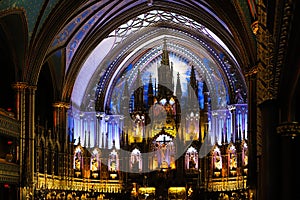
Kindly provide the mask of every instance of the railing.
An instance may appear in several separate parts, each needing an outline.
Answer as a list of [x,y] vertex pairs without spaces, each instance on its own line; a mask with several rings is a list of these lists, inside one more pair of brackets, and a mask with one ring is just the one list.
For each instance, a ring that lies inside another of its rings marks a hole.
[[20,134],[20,122],[17,120],[8,115],[6,115],[2,112],[0,112],[0,135],[5,135],[16,138],[19,138]]
[[215,178],[211,181],[207,183],[207,190],[210,191],[230,191],[244,189],[246,188],[247,180],[246,176],[236,176],[238,177],[222,178]]
[[15,183],[19,183],[19,165],[11,163],[5,162],[0,162],[0,182]]
[[60,178],[62,177],[43,174],[38,174],[37,177],[37,185],[36,183],[37,188],[46,188],[50,190],[66,190],[79,191],[83,191],[87,192],[91,190],[91,188],[94,192],[105,193],[121,193],[122,191],[122,182],[118,180],[102,180],[88,179],[74,178],[68,177],[65,179]]

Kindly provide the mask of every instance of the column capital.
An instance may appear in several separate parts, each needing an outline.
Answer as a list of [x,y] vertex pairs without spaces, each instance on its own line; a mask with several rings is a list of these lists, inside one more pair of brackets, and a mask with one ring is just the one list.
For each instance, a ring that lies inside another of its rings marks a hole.
[[29,85],[26,87],[32,91],[36,91],[37,90],[37,86],[35,85]]
[[26,82],[18,82],[11,84],[12,88],[17,90],[26,89],[28,87],[28,83]]
[[254,21],[251,25],[252,31],[254,35],[258,35],[257,34],[259,28],[258,24],[258,20]]
[[55,108],[65,108],[69,109],[70,107],[70,103],[64,102],[56,102],[51,105]]

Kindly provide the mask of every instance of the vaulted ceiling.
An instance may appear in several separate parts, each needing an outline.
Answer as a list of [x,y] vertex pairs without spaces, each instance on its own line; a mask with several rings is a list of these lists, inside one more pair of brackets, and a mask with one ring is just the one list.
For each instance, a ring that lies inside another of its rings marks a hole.
[[[256,19],[256,10],[253,1],[196,1],[192,0],[172,1],[139,0],[89,1],[42,1],[36,0],[29,3],[22,1],[0,1],[0,18],[1,50],[3,59],[11,62],[15,72],[15,81],[26,81],[33,85],[37,84],[40,72],[43,66],[49,66],[53,83],[55,100],[71,101],[79,107],[89,106],[91,100],[99,102],[94,103],[97,110],[104,110],[111,93],[111,88],[116,86],[119,79],[123,77],[129,65],[133,65],[131,76],[125,77],[134,80],[137,64],[142,70],[146,70],[148,65],[157,61],[160,55],[163,37],[167,39],[168,49],[173,56],[183,60],[189,65],[194,65],[200,78],[207,83],[214,100],[215,109],[221,106],[216,100],[223,95],[228,103],[234,103],[234,94],[237,89],[242,89],[246,99],[246,87],[243,73],[256,64],[256,42],[251,25]],[[5,55],[5,51],[10,51],[10,59]]]

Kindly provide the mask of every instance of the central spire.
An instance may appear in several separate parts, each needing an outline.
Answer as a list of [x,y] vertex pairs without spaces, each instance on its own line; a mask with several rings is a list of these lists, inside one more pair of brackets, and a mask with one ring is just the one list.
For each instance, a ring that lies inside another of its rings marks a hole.
[[161,60],[161,64],[163,65],[169,65],[169,55],[167,49],[166,38],[164,38],[163,45],[162,62]]
[[161,64],[158,68],[158,93],[159,99],[167,98],[167,99],[173,95],[174,86],[173,75],[173,66],[172,62],[170,67],[169,53],[167,49],[167,45],[166,38],[164,38],[163,42],[162,57]]

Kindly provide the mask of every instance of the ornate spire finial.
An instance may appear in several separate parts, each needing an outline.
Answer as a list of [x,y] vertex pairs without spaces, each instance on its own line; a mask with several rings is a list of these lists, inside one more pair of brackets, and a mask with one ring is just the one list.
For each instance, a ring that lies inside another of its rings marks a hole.
[[178,71],[177,76],[176,90],[176,94],[177,98],[181,98],[182,96],[182,91],[180,79],[180,75]]
[[163,46],[162,59],[161,64],[164,65],[169,65],[169,55],[167,49],[167,47],[166,38],[164,38]]

